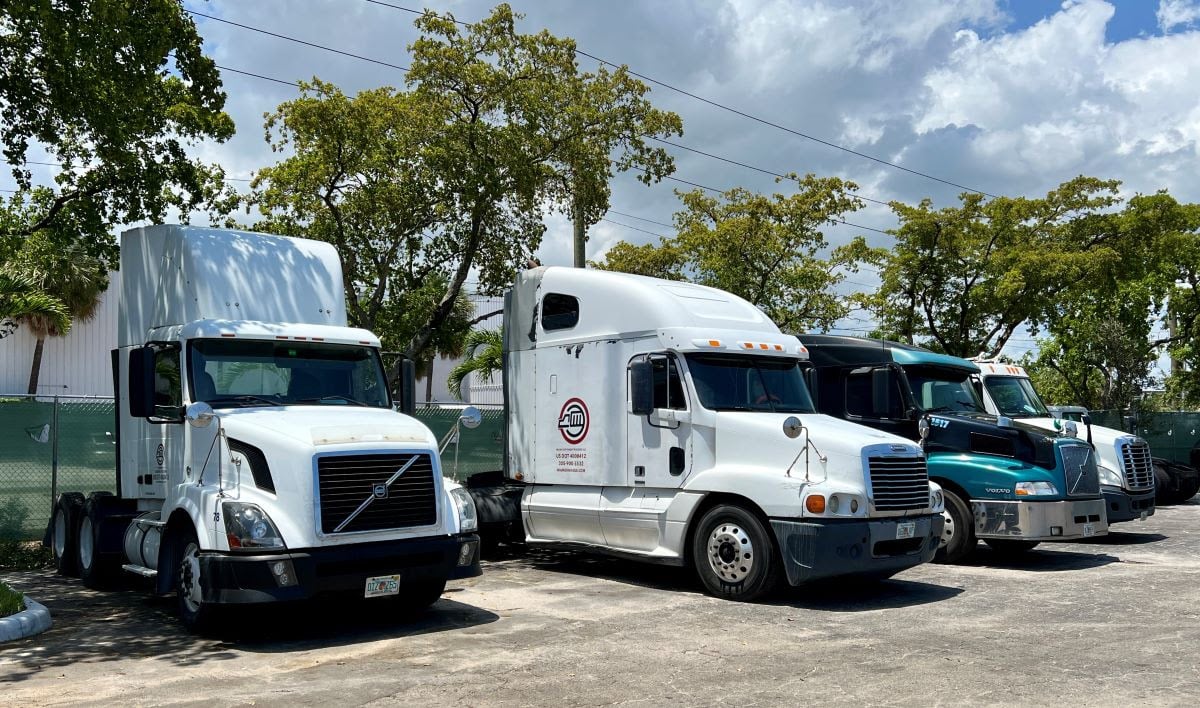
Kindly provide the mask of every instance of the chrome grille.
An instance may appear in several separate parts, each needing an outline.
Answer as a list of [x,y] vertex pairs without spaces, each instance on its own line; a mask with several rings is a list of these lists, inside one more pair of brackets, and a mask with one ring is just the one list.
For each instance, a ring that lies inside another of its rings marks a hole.
[[1132,490],[1143,490],[1152,488],[1154,484],[1154,472],[1149,445],[1142,439],[1124,439],[1118,441],[1117,446],[1127,487]]
[[1066,495],[1071,496],[1093,496],[1099,494],[1100,488],[1098,470],[1094,450],[1087,444],[1069,444],[1059,446],[1061,458],[1066,472]]
[[929,502],[929,487],[926,460],[922,456],[868,457],[868,468],[874,508],[879,511],[894,511],[926,508]]
[[[432,461],[429,454],[399,454],[327,455],[318,458],[317,465],[319,504],[318,509],[319,526],[323,534],[362,532],[433,525],[437,519],[437,497]],[[388,486],[387,481],[411,460],[411,465]]]

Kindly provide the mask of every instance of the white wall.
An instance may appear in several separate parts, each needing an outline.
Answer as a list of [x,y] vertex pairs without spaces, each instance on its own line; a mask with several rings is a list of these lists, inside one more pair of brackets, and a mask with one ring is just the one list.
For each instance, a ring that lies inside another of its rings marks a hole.
[[[68,336],[46,338],[39,380],[38,394],[45,396],[62,395],[111,396],[113,392],[110,352],[116,346],[117,310],[120,288],[120,273],[114,271],[110,276],[110,285],[93,319],[86,322],[75,322]],[[0,394],[26,394],[28,382],[36,340],[25,327],[21,326],[12,334],[0,340]]]

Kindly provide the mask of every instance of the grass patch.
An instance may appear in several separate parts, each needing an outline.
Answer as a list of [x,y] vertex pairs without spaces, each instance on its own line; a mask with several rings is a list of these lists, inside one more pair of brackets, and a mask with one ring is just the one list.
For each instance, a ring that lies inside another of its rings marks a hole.
[[7,540],[0,540],[0,570],[11,571],[39,570],[53,566],[53,555],[50,549],[42,546],[40,542],[34,542]]
[[0,583],[0,618],[9,616],[25,609],[23,598],[21,594]]

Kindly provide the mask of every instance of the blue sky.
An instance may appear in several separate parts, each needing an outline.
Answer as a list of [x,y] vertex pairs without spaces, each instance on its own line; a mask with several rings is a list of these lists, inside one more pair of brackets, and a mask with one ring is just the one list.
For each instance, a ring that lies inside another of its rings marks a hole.
[[[1105,36],[1108,42],[1114,43],[1137,37],[1158,35],[1162,34],[1156,16],[1158,4],[1152,0],[1109,0],[1115,7],[1115,14],[1107,26]],[[1004,31],[1014,31],[1028,27],[1055,14],[1062,9],[1062,0],[1006,0],[1002,5],[1004,10],[1012,19],[1012,23],[1006,27]]]

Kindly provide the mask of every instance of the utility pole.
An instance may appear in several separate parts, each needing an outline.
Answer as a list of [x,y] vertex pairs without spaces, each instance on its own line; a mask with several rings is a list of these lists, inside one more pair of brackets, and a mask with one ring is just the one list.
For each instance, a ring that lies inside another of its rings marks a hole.
[[586,254],[585,250],[586,236],[586,228],[583,213],[578,196],[576,196],[573,207],[573,217],[574,237],[573,241],[574,259],[573,265],[577,268],[586,268]]

